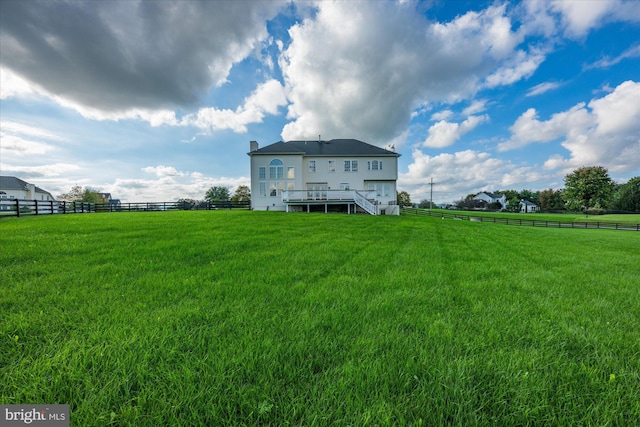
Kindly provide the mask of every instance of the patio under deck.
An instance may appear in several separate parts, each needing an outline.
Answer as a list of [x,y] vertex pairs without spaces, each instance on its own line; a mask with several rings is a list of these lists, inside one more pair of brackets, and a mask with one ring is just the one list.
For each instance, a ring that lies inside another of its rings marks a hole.
[[379,214],[376,202],[369,199],[356,190],[322,190],[291,190],[282,192],[282,200],[286,207],[286,211],[289,212],[291,206],[306,208],[306,212],[317,211],[317,206],[324,206],[324,212],[328,214],[330,206],[335,207],[346,207],[347,214],[354,213],[358,213],[358,207],[364,213],[375,215]]

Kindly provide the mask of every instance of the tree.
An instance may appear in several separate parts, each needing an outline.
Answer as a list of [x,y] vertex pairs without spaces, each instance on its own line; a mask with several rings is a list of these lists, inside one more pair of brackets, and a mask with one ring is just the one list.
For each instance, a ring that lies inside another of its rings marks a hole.
[[469,198],[469,194],[466,198],[458,200],[459,201],[454,202],[455,207],[458,209],[464,210],[477,209],[485,207],[485,202],[481,200],[474,199],[473,197]]
[[65,193],[58,196],[58,200],[72,202],[79,202],[100,203],[102,200],[99,195],[97,190],[88,187],[84,188],[78,185],[72,187],[69,193]]
[[534,192],[530,190],[526,189],[523,189],[517,196],[521,199],[525,199],[533,203],[538,205],[540,204],[539,197],[539,192]]
[[228,187],[218,186],[213,186],[206,192],[205,199],[210,202],[217,201],[226,201],[230,199],[230,193]]
[[83,202],[94,203],[94,204],[103,202],[102,201],[102,199],[99,195],[97,191],[87,187],[84,191],[82,195],[81,201]]
[[495,191],[495,194],[500,194],[504,195],[506,200],[509,201],[514,198],[520,199],[521,198],[519,192],[515,190],[498,190],[500,191]]
[[497,211],[502,210],[503,207],[502,204],[498,201],[490,203],[489,203],[487,207],[490,211],[491,210]]
[[241,186],[238,186],[234,194],[231,198],[231,201],[235,203],[247,203],[251,201],[251,194],[250,189],[248,186],[244,185],[239,185]]
[[405,191],[402,191],[397,193],[397,202],[400,207],[407,207],[411,206],[410,194]]
[[520,210],[520,200],[518,197],[514,197],[510,199],[509,199],[506,207],[505,210],[509,212],[519,212]]
[[612,207],[615,209],[634,212],[640,212],[640,176],[637,176],[630,179],[627,183],[620,185],[613,198]]
[[71,188],[70,192],[66,193],[64,193],[58,196],[57,199],[61,201],[69,201],[67,202],[79,201],[82,199],[84,191],[82,187],[78,185],[76,185]]
[[187,198],[181,198],[177,200],[177,202],[183,210],[190,210],[196,207],[198,203],[196,200]]
[[421,200],[418,206],[419,208],[424,209],[432,209],[436,207],[435,203],[433,203],[429,200],[427,199],[423,199],[425,200]]
[[566,207],[569,209],[579,210],[588,209],[606,209],[609,205],[615,189],[616,185],[608,174],[608,170],[601,166],[590,166],[577,169],[565,177],[565,189],[564,196]]
[[562,191],[560,190],[547,189],[539,192],[539,204],[541,210],[561,210],[565,208],[563,198]]

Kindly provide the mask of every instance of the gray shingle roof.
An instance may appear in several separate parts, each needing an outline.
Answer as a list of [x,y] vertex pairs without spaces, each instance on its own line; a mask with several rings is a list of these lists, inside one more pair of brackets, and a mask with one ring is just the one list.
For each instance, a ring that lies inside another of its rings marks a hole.
[[[0,189],[7,190],[17,190],[28,191],[27,182],[23,180],[13,176],[0,176]],[[51,195],[50,193],[44,190],[39,187],[35,186],[35,192],[40,193]]]
[[354,139],[335,139],[327,141],[290,141],[286,142],[280,141],[248,153],[250,155],[294,154],[312,156],[390,156],[399,157],[400,154]]

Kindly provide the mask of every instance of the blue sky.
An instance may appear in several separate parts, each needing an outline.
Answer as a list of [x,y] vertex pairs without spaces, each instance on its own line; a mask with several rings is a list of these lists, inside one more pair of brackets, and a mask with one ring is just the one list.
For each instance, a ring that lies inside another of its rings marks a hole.
[[429,180],[434,178],[434,202],[450,202],[483,190],[563,188],[564,175],[581,166],[602,165],[620,183],[640,174],[640,8],[636,1],[431,1],[299,2],[295,1],[145,2],[68,2],[2,0],[0,6],[0,174],[17,176],[58,195],[78,184],[106,192],[125,201],[168,201],[184,198],[202,199],[209,187],[249,185],[249,140],[257,140],[262,147],[280,140],[355,138],[383,147],[393,146],[400,154],[398,188],[409,193],[415,202],[429,197]]

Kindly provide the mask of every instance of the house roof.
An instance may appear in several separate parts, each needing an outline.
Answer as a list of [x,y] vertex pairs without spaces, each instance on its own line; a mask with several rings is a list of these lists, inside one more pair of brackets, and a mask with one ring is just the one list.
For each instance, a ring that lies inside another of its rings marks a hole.
[[[13,190],[28,191],[28,183],[23,180],[13,176],[0,176],[0,189],[5,190]],[[35,192],[40,193],[47,194],[52,197],[51,193],[44,190],[39,187],[35,186]]]
[[521,201],[519,201],[525,205],[530,206],[537,206],[536,204],[530,201],[525,199],[521,199]]
[[493,193],[486,191],[485,191],[478,193],[476,196],[483,193],[489,196],[490,198],[495,199],[499,199],[503,197],[504,196],[503,194],[499,194]]
[[375,156],[400,157],[398,153],[388,150],[354,139],[334,139],[326,141],[324,140],[308,141],[280,141],[248,153],[250,155],[263,155],[286,154],[313,156]]

